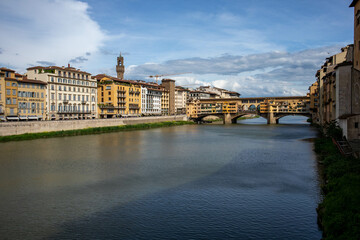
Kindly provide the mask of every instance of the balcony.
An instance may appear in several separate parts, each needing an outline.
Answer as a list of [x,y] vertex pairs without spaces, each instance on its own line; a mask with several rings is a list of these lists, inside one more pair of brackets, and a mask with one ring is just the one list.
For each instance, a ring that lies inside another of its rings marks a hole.
[[112,109],[115,107],[111,104],[98,104],[98,107],[101,109]]
[[126,104],[126,101],[121,100],[117,102],[119,103],[117,104]]
[[139,105],[134,104],[130,104],[129,107],[129,109],[135,110],[140,109]]
[[119,95],[116,97],[121,98],[126,98],[126,95]]
[[68,104],[69,102],[69,100],[63,100],[63,104]]
[[88,102],[83,100],[82,99],[81,104],[83,104],[83,105],[87,103]]
[[124,90],[119,90],[116,92],[124,94],[127,92]]
[[58,110],[57,113],[60,114],[76,114],[80,113],[85,114],[89,114],[92,112],[89,110]]

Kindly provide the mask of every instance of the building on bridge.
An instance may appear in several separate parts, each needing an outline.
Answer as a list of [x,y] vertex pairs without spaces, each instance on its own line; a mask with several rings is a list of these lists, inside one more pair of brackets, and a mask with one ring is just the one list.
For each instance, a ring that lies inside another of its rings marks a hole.
[[217,116],[223,119],[225,123],[235,123],[237,118],[249,114],[256,114],[266,118],[269,124],[276,124],[280,118],[290,115],[297,115],[310,116],[310,98],[306,96],[295,97],[276,97],[254,98],[243,98],[197,99],[188,102],[187,107],[187,117],[196,121],[200,121],[207,116]]
[[240,94],[236,92],[211,86],[201,86],[196,90],[212,94],[217,94],[215,95],[219,98],[236,98],[240,97]]

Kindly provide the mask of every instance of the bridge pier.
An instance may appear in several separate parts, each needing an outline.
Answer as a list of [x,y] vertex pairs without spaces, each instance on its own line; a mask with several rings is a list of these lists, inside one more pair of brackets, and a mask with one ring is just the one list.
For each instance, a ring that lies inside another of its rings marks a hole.
[[267,124],[277,124],[279,123],[279,119],[275,117],[274,118],[274,114],[275,113],[271,112],[269,114],[268,112],[267,119]]
[[232,118],[230,113],[225,113],[223,119],[223,123],[226,124],[232,124]]

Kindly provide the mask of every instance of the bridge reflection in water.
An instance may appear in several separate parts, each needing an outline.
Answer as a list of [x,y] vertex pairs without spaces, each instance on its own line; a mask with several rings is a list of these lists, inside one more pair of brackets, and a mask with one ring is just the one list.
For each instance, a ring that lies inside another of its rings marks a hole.
[[201,122],[205,116],[217,116],[223,119],[224,124],[236,123],[237,118],[245,115],[254,114],[266,118],[268,124],[277,124],[280,118],[291,115],[295,115],[310,116],[310,98],[306,96],[291,96],[287,97],[273,97],[251,98],[225,98],[199,99],[191,100],[187,105],[187,116],[191,119],[197,122]]

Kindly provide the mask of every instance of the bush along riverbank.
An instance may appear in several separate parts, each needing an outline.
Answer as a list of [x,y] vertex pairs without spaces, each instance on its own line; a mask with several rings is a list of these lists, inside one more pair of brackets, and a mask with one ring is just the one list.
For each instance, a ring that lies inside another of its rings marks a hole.
[[73,130],[57,131],[51,132],[31,133],[18,135],[4,136],[0,136],[0,142],[18,141],[25,140],[29,140],[43,138],[63,137],[70,136],[88,135],[93,134],[97,134],[114,132],[123,131],[137,130],[154,128],[165,127],[194,124],[194,122],[190,121],[166,121],[168,122],[149,123],[129,125],[124,125],[105,127],[89,128]]
[[319,157],[319,161],[323,166],[323,174],[324,183],[322,187],[323,199],[317,208],[318,216],[318,222],[323,231],[323,240],[341,240],[360,239],[360,159],[353,157],[346,157],[340,154],[337,148],[332,141],[332,137],[335,139],[342,136],[341,129],[337,127],[335,123],[327,125],[321,137],[315,141],[315,151]]

